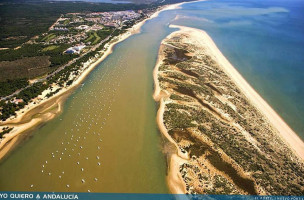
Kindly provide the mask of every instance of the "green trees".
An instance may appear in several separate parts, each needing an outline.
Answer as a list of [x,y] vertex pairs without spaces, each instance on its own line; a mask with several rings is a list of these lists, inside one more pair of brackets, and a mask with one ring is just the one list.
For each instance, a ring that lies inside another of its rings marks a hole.
[[15,111],[17,108],[15,107],[19,106],[15,104],[10,102],[4,103],[6,102],[2,101],[0,103],[1,108],[2,106],[0,118],[1,120],[5,120],[9,118],[10,116],[15,115]]
[[13,48],[19,46],[23,43],[27,41],[32,37],[40,34],[47,31],[50,26],[57,20],[60,15],[64,13],[85,12],[119,11],[124,10],[137,10],[151,7],[157,5],[147,4],[119,4],[101,3],[75,2],[65,2],[63,1],[50,3],[46,1],[42,1],[28,2],[25,1],[21,3],[15,2],[5,1],[0,7],[0,19],[1,17],[0,26],[0,48],[8,47],[9,48]]
[[28,80],[26,79],[19,79],[15,80],[7,80],[3,82],[0,82],[0,97],[4,97],[9,95],[13,93],[17,90],[21,88],[26,87],[28,84]]
[[5,120],[12,116],[16,115],[15,111],[22,109],[25,105],[29,103],[30,100],[36,97],[42,93],[45,89],[47,89],[48,86],[49,85],[38,82],[40,83],[35,83],[31,86],[25,89],[19,93],[16,97],[17,99],[21,99],[24,101],[19,103],[14,103],[9,100],[5,101],[6,100],[2,100],[0,103],[0,112],[1,112],[0,116],[0,120],[4,121]]

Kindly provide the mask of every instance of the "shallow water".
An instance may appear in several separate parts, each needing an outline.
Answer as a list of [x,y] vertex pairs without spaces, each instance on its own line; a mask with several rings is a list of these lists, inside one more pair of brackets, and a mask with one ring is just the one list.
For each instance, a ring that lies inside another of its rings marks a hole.
[[[300,99],[304,97],[303,70],[302,66],[304,47],[302,38],[304,29],[298,30],[303,24],[303,20],[295,25],[295,20],[302,19],[296,8],[284,7],[284,2],[279,1],[280,5],[270,1],[260,3],[249,1],[215,1],[185,4],[182,9],[162,12],[158,17],[147,22],[142,28],[142,33],[134,35],[116,46],[113,53],[92,72],[86,79],[83,86],[77,89],[68,99],[65,104],[63,113],[31,134],[31,138],[23,142],[5,161],[0,164],[0,188],[3,192],[7,190],[38,191],[119,192],[142,193],[167,193],[166,177],[166,160],[161,148],[162,140],[155,122],[157,106],[152,98],[153,88],[153,79],[152,74],[161,40],[175,29],[168,29],[169,23],[205,29],[212,37],[222,51],[241,73],[254,87],[284,118],[299,134],[303,137],[304,116],[303,103]],[[288,25],[289,29],[281,28]],[[287,39],[281,35],[288,35]]]
[[55,119],[33,133],[31,138],[25,142],[6,159],[0,166],[0,190],[29,190],[42,191],[117,192],[142,193],[167,193],[166,174],[166,161],[161,149],[162,140],[155,121],[157,107],[152,97],[153,89],[153,80],[152,73],[157,56],[160,41],[168,32],[168,28],[159,28],[164,22],[160,20],[154,20],[143,26],[143,33],[133,36],[115,47],[114,52],[91,73],[84,82],[84,85],[77,89],[75,93],[70,96],[65,104],[63,113]]

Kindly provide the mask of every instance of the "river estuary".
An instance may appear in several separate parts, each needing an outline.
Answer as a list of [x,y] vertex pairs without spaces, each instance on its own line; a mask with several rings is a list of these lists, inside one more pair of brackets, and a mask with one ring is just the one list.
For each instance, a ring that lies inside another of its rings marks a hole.
[[[274,17],[283,19],[287,11],[278,9],[268,9],[269,5],[264,5],[267,9],[260,7],[247,12],[245,21],[224,21],[215,17],[211,11],[215,8],[209,3],[196,3],[184,4],[183,9],[163,11],[158,17],[148,21],[143,25],[141,33],[134,35],[115,46],[114,52],[95,68],[78,89],[66,100],[62,113],[55,118],[22,139],[24,140],[7,158],[0,163],[0,191],[52,191],[89,192],[152,193],[169,193],[166,181],[166,156],[163,152],[163,141],[156,124],[156,116],[157,106],[152,97],[153,91],[153,80],[152,73],[157,57],[158,50],[161,40],[174,30],[168,27],[169,23],[174,23],[204,29],[210,34],[223,52],[244,76],[271,105],[289,122],[303,112],[303,103],[298,105],[300,109],[295,110],[293,104],[285,104],[285,102],[294,102],[295,95],[303,96],[303,85],[295,82],[293,87],[284,88],[279,94],[273,88],[277,81],[275,74],[263,73],[272,69],[266,66],[272,61],[267,59],[266,65],[260,68],[256,63],[258,59],[266,59],[270,56],[258,55],[244,64],[244,57],[251,55],[250,51],[256,51],[256,46],[246,45],[247,54],[239,57],[244,38],[254,44],[254,38],[258,38],[262,33],[237,38],[227,39],[226,35],[245,34],[237,31],[248,25],[250,21],[258,20],[257,17]],[[292,127],[300,133],[303,128],[303,114],[298,122],[291,123]],[[237,8],[240,14],[244,5],[235,3],[229,6]],[[289,80],[299,80],[304,73],[296,73],[293,79],[289,76]],[[295,73],[292,68],[284,68],[287,74]],[[203,12],[196,8],[209,8]],[[266,43],[266,47],[270,48],[271,44]],[[225,26],[216,26],[225,22]],[[281,105],[286,105],[285,110]],[[240,15],[235,17],[244,17]]]

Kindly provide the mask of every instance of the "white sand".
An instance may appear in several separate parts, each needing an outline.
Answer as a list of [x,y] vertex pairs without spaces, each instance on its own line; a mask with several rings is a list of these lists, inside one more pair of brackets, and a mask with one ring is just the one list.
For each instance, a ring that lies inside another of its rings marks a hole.
[[206,47],[210,51],[210,55],[213,55],[214,58],[224,71],[235,83],[239,87],[243,93],[256,108],[267,118],[274,128],[276,128],[280,134],[280,136],[286,144],[294,150],[298,156],[304,160],[304,143],[299,137],[286,123],[269,105],[250,85],[233,66],[226,58],[221,52],[213,41],[211,37],[204,31],[197,29],[180,26],[171,25],[170,27],[175,28],[180,28],[181,31],[191,35],[191,37],[195,37],[202,43],[201,45]]
[[169,189],[172,194],[185,194],[186,192],[186,186],[183,180],[179,171],[179,167],[189,159],[187,155],[183,154],[177,144],[169,134],[164,124],[163,120],[163,116],[165,109],[165,102],[166,98],[170,95],[163,91],[162,91],[159,85],[158,76],[158,70],[160,65],[162,64],[163,56],[160,52],[163,50],[160,47],[156,65],[153,71],[154,85],[154,92],[153,96],[154,100],[159,102],[160,103],[157,115],[156,121],[160,131],[168,140],[171,143],[176,147],[177,152],[170,155],[168,160],[169,162],[167,180],[168,185]]
[[[221,67],[224,71],[235,83],[249,100],[265,117],[274,128],[278,130],[283,141],[302,159],[304,159],[304,143],[299,137],[284,121],[267,103],[249,84],[224,56],[217,47],[208,34],[204,31],[197,29],[173,25],[169,26],[173,28],[180,28],[179,32],[187,34],[194,38],[202,44],[199,45],[206,47],[206,48]],[[155,87],[153,98],[161,103],[157,115],[157,123],[161,132],[171,143],[175,145],[177,149],[177,153],[171,155],[168,175],[167,179],[169,187],[172,193],[177,194],[185,193],[185,186],[179,171],[179,166],[187,161],[189,158],[185,155],[181,153],[176,143],[168,133],[163,121],[163,116],[166,98],[170,95],[165,92],[167,91],[162,91],[159,85],[158,76],[158,67],[162,64],[163,56],[160,48],[157,62],[153,72]],[[167,39],[173,37],[171,36],[177,32],[174,32],[166,37]]]

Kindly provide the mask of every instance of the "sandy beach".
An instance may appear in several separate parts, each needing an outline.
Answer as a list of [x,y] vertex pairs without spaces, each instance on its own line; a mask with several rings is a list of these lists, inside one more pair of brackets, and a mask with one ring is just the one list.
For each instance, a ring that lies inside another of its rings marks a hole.
[[[163,120],[163,116],[165,109],[165,105],[164,101],[169,96],[163,91],[162,91],[159,85],[158,76],[158,70],[160,65],[162,64],[163,57],[164,56],[160,53],[159,52],[157,62],[153,71],[154,87],[154,92],[153,97],[155,101],[159,102],[159,108],[157,112],[157,114],[156,121],[160,131],[167,139],[169,142],[173,144],[176,148],[176,153],[170,154],[168,160],[168,170],[167,181],[170,192],[174,194],[185,194],[186,192],[186,186],[183,180],[179,171],[179,166],[186,162],[188,158],[189,159],[187,155],[183,154],[177,144],[169,134],[164,124]],[[158,51],[161,52],[161,49]]]
[[[163,119],[163,115],[165,107],[165,105],[163,99],[165,97],[161,97],[160,102],[160,107],[157,113],[157,123],[159,127],[160,131],[169,141],[170,142],[175,145],[177,152],[170,155],[169,154],[168,171],[167,182],[171,193],[174,194],[185,194],[186,192],[186,186],[183,180],[179,171],[179,166],[186,162],[189,158],[188,159],[188,155],[183,154],[178,147],[177,143],[176,143],[168,133],[166,127],[164,126]],[[155,96],[158,98],[158,95]]]
[[[202,43],[199,45],[206,47],[206,48],[224,71],[235,83],[241,90],[251,103],[257,108],[260,113],[262,113],[272,126],[274,129],[278,130],[279,136],[295,153],[300,159],[304,159],[304,143],[299,137],[268,104],[250,85],[232,65],[219,50],[209,35],[204,31],[197,29],[174,25],[170,25],[171,28],[179,28],[181,32],[198,39]],[[167,91],[162,91],[159,85],[158,76],[158,67],[162,64],[163,56],[160,48],[157,62],[153,72],[153,76],[155,84],[155,90],[153,96],[154,99],[160,103],[160,104],[157,116],[157,123],[162,134],[173,144],[178,147],[176,143],[168,133],[163,121],[163,115],[165,107],[166,99],[169,94],[164,93]],[[170,155],[169,162],[168,184],[172,193],[184,193],[185,190],[183,180],[178,178],[180,177],[179,166],[188,160],[179,150],[176,154]],[[166,39],[170,38],[175,33],[172,33],[166,37]]]
[[[136,24],[126,32],[114,38],[114,42],[111,41],[105,45],[105,50],[100,58],[96,60],[86,62],[84,65],[85,70],[81,74],[69,87],[65,87],[61,89],[58,93],[49,98],[45,98],[44,99],[45,95],[41,95],[38,97],[31,103],[26,106],[22,109],[16,112],[16,118],[11,118],[3,122],[0,122],[0,127],[4,127],[6,126],[15,128],[9,133],[5,134],[4,138],[0,142],[0,161],[9,152],[17,141],[15,138],[20,134],[33,127],[43,122],[53,119],[56,115],[62,111],[62,106],[64,101],[70,92],[71,91],[79,86],[91,71],[102,62],[106,57],[112,53],[115,45],[121,42],[131,36],[131,35],[140,33],[141,26],[148,20],[152,19],[158,16],[159,13],[166,10],[174,9],[181,5],[181,3],[177,3],[179,4],[174,4],[165,6],[160,9],[154,13],[148,18],[141,21]],[[48,112],[53,106],[59,106],[55,113],[50,113]],[[41,114],[36,118],[31,118],[37,113]],[[65,98],[61,98],[64,94]],[[46,90],[45,94],[49,93]],[[36,100],[41,99],[43,100]]]
[[235,83],[241,90],[250,101],[269,121],[272,126],[279,131],[281,137],[286,143],[289,147],[295,151],[300,158],[304,160],[304,143],[299,137],[288,125],[271,107],[250,85],[242,76],[233,66],[228,60],[221,52],[213,41],[211,37],[204,31],[197,29],[180,26],[172,25],[169,27],[175,28],[179,28],[181,31],[186,32],[196,37],[201,37],[204,44],[214,57],[214,58],[220,65],[225,72]]

